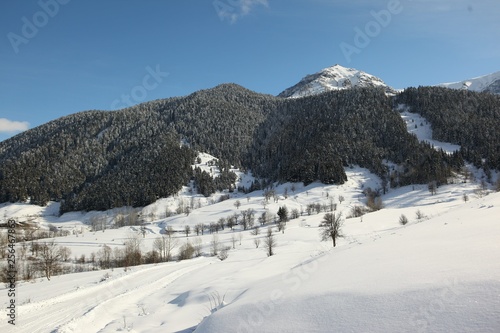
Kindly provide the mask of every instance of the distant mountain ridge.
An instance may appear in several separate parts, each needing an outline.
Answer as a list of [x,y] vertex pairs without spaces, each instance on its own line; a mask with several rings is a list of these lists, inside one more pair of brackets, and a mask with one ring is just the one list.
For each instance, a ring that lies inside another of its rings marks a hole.
[[[278,96],[259,94],[236,84],[223,84],[211,89],[201,90],[184,97],[155,100],[117,111],[86,111],[63,117],[19,134],[0,143],[0,202],[27,202],[43,205],[50,201],[61,201],[61,212],[84,210],[102,210],[125,206],[145,206],[160,198],[174,195],[185,185],[192,182],[197,192],[207,196],[217,190],[235,190],[234,177],[230,172],[230,165],[251,171],[259,179],[248,190],[262,189],[274,182],[301,182],[308,184],[318,180],[327,184],[343,184],[346,180],[345,168],[355,165],[368,169],[392,186],[434,182],[445,184],[452,171],[462,167],[464,159],[485,170],[500,170],[500,96],[475,92],[474,90],[495,92],[500,83],[499,73],[467,81],[464,85],[469,91],[457,91],[459,83],[448,85],[456,90],[440,87],[409,88],[398,92],[373,75],[336,65],[308,76]],[[407,131],[407,127],[395,106],[403,103],[413,112],[426,116],[437,139],[459,145],[463,148],[452,155],[421,142]],[[198,152],[209,153],[219,159],[220,178],[214,182],[207,174],[191,169]],[[386,160],[394,164],[392,171],[387,167]]]
[[487,92],[495,94],[500,94],[500,71],[497,72],[457,82],[439,84],[438,86],[454,89],[465,90],[479,92]]
[[324,69],[314,74],[307,75],[297,84],[285,90],[278,95],[279,97],[292,98],[296,98],[320,94],[327,91],[342,90],[357,87],[365,88],[372,87],[382,87],[388,95],[394,95],[398,92],[393,88],[389,86],[381,79],[375,76],[359,70],[351,68],[347,68],[337,64],[335,65]]

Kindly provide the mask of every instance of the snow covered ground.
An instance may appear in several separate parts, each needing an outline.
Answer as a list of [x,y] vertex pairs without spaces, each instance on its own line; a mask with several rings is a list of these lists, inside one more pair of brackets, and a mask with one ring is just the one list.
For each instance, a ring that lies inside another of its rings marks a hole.
[[[384,209],[361,217],[344,220],[343,235],[335,249],[330,242],[320,242],[319,225],[324,213],[303,216],[289,222],[284,233],[275,233],[277,244],[274,256],[268,257],[261,247],[255,248],[254,238],[264,238],[264,227],[258,236],[239,229],[219,231],[218,236],[223,245],[232,246],[231,235],[238,235],[236,245],[225,261],[209,256],[212,234],[201,235],[204,255],[192,260],[56,276],[49,281],[39,278],[32,282],[20,282],[17,288],[17,322],[15,328],[7,324],[6,308],[8,300],[5,286],[0,287],[2,313],[1,332],[268,332],[500,332],[500,193],[495,193],[478,199],[473,193],[478,184],[458,183],[438,188],[437,195],[431,195],[425,186],[410,186],[389,191],[383,198]],[[284,184],[277,187],[278,203],[271,201],[264,209],[262,191],[245,194],[232,194],[231,199],[213,204],[206,202],[190,213],[159,219],[150,223],[142,245],[144,251],[151,250],[153,241],[167,225],[181,232],[186,225],[215,222],[220,218],[251,208],[255,210],[257,218],[266,209],[274,215],[282,205],[304,211],[309,203],[337,203],[337,212],[347,216],[353,206],[365,203],[363,189],[380,187],[378,178],[362,168],[347,169],[349,181],[341,187],[314,183],[308,186]],[[96,252],[105,244],[120,248],[130,233],[139,231],[130,227],[92,232],[81,221],[96,213],[53,216],[50,207],[39,212],[45,222],[57,226],[80,227],[83,233],[54,239],[57,243],[70,247],[74,256]],[[2,205],[0,211],[23,215],[23,210],[33,214],[33,206]],[[163,198],[156,208],[159,212],[176,203]],[[180,244],[197,237],[178,233]],[[398,223],[402,213],[411,221],[405,227]],[[464,192],[470,195],[468,203],[462,200]],[[417,209],[426,217],[417,221]],[[346,199],[339,204],[339,194]],[[236,199],[242,206],[235,208]]]
[[458,145],[443,142],[432,139],[432,129],[430,124],[425,118],[420,115],[416,113],[412,113],[408,111],[401,112],[401,116],[406,123],[409,132],[415,134],[420,141],[424,141],[429,143],[435,147],[436,149],[440,148],[449,153],[452,153],[458,150],[460,150],[460,146]]

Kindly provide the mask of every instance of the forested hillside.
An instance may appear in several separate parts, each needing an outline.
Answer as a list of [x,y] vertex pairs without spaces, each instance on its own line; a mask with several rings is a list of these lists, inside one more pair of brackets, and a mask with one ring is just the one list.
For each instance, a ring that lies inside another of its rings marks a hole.
[[487,93],[479,93],[462,90],[454,90],[437,87],[408,88],[397,97],[396,102],[409,106],[411,112],[419,113],[431,123],[434,139],[461,145],[461,153],[464,159],[473,162],[476,166],[485,168],[486,172],[491,169],[500,169],[500,96]]
[[[356,164],[368,168],[395,186],[410,183],[445,182],[452,169],[460,167],[463,162],[458,154],[450,156],[418,141],[406,131],[406,125],[392,106],[394,101],[380,88],[356,88],[297,99],[286,99],[256,93],[234,84],[224,84],[212,89],[200,91],[185,97],[157,100],[114,112],[88,111],[64,117],[33,129],[0,143],[0,202],[13,201],[28,201],[42,205],[50,200],[61,201],[61,212],[77,210],[100,210],[127,205],[132,206],[145,206],[158,198],[176,194],[191,178],[197,182],[199,192],[208,195],[218,189],[232,187],[235,177],[228,170],[230,165],[250,169],[260,178],[273,181],[292,181],[309,183],[316,180],[326,183],[343,183],[346,179],[344,167]],[[199,170],[192,170],[197,152],[207,152],[217,157],[224,172],[218,179],[213,181]],[[395,162],[400,166],[392,171],[388,169],[384,161]]]
[[[433,149],[428,145],[421,143],[407,132],[406,126],[399,115],[391,106],[391,99],[387,97],[383,88],[355,88],[346,90],[330,92],[299,99],[288,99],[281,104],[277,112],[271,114],[258,130],[251,156],[251,166],[256,173],[281,181],[289,181],[310,183],[317,180],[330,184],[343,182],[347,179],[343,168],[356,164],[369,169],[395,186],[414,183],[425,183],[430,181],[445,182],[452,168],[460,167],[461,159]],[[400,171],[390,171],[384,163],[384,159],[401,165]]]
[[195,162],[196,150],[209,151],[235,165],[240,165],[239,157],[251,142],[252,132],[258,123],[263,120],[267,101],[275,98],[257,94],[236,85],[222,85],[210,90],[200,91],[186,97],[153,101],[115,112],[89,111],[67,116],[38,127],[0,143],[0,202],[28,200],[32,203],[43,205],[50,200],[63,201],[61,211],[104,209],[126,205],[141,206],[148,204],[159,198],[177,193],[192,177],[191,165]]

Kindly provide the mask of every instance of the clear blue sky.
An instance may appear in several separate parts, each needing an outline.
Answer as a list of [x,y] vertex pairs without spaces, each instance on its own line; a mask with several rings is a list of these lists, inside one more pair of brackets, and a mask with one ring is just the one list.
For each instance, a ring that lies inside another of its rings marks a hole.
[[[335,64],[356,68],[378,76],[395,88],[451,82],[500,71],[500,0],[299,0],[141,0],[46,0],[34,1],[2,0],[0,4],[0,141],[20,131],[75,112],[92,109],[109,110],[130,103],[182,95],[227,82],[237,83],[255,91],[274,95],[297,82],[304,76]],[[371,27],[369,41],[355,41],[356,28],[364,31]],[[341,42],[357,47],[357,52],[350,55],[350,62],[340,48]],[[395,9],[378,24],[370,11],[379,11]],[[132,95],[128,102],[124,102],[123,95]]]

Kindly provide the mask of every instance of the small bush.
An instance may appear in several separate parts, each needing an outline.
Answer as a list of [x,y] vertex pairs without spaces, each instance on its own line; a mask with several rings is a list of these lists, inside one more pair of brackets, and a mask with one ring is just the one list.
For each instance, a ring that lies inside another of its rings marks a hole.
[[367,209],[362,206],[358,205],[351,207],[351,212],[349,216],[347,217],[350,218],[360,217],[362,216],[366,213]]
[[260,234],[260,229],[261,228],[257,227],[253,229],[252,228],[251,235],[255,235],[255,236]]
[[226,247],[222,248],[217,256],[221,261],[223,261],[228,258],[229,254],[230,247]]
[[417,220],[421,220],[425,218],[426,217],[424,213],[422,211],[418,210],[416,212],[416,218]]
[[402,214],[399,219],[399,223],[402,225],[406,225],[409,221],[407,217],[403,214]]
[[380,197],[369,196],[367,202],[367,204],[368,208],[372,211],[377,211],[382,209],[383,207],[382,198]]
[[188,243],[183,244],[180,249],[179,252],[179,260],[183,260],[190,259],[192,258],[195,252],[195,248],[193,247],[191,243],[187,242]]

